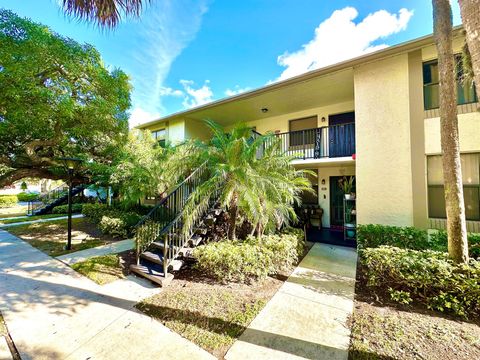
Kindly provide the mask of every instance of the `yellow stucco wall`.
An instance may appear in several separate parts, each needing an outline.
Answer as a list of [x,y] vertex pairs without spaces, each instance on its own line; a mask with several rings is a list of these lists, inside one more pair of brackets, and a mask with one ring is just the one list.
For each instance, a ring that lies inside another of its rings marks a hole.
[[410,140],[408,55],[404,54],[354,68],[356,127],[356,144],[357,152],[356,169],[357,191],[357,221],[362,224],[373,223],[404,226],[413,224],[413,212]]
[[[353,99],[351,101],[343,102],[326,106],[314,108],[297,112],[287,113],[281,115],[248,122],[248,126],[255,126],[257,131],[261,133],[265,133],[269,131],[289,132],[289,120],[293,120],[317,115],[318,119],[318,125],[319,127],[328,125],[328,116],[331,115],[345,112],[354,111],[354,104]],[[321,122],[322,117],[325,117],[325,122]]]
[[[465,152],[480,151],[480,113],[476,112],[472,113],[467,113],[458,115],[460,146],[460,152]],[[425,142],[425,154],[441,154],[440,125],[440,118],[430,118],[424,120],[425,133],[426,137]]]
[[185,137],[188,139],[193,139],[206,140],[210,138],[211,136],[211,131],[208,129],[203,121],[194,119],[186,119],[185,124]]

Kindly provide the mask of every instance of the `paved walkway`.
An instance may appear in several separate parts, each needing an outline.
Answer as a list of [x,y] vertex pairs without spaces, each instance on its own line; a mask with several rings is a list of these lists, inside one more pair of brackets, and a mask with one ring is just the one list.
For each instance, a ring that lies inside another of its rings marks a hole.
[[[0,229],[2,228],[6,228],[14,226],[24,225],[29,224],[46,222],[69,219],[68,218],[68,216],[58,216],[60,217],[51,218],[39,219],[30,221],[26,221],[14,223],[0,225]],[[77,215],[72,215],[72,218],[80,218],[84,216],[85,215],[79,214],[75,214]]]
[[76,263],[84,261],[90,258],[101,256],[109,254],[114,254],[133,249],[135,244],[133,239],[126,239],[97,247],[83,250],[59,256],[55,259],[59,260],[68,265],[72,265]]
[[80,275],[61,262],[50,257],[5,231],[0,230],[0,308],[12,338],[23,359],[143,359],[214,359],[211,355],[149,317],[137,311],[133,307],[136,302],[161,290],[137,278],[122,279],[104,286],[100,286]]
[[348,356],[348,349],[350,338],[350,329],[346,326],[347,319],[353,310],[353,303],[356,268],[356,253],[354,249],[316,243],[297,268],[265,307],[235,343],[226,355],[226,360],[263,359],[323,359],[346,360]]

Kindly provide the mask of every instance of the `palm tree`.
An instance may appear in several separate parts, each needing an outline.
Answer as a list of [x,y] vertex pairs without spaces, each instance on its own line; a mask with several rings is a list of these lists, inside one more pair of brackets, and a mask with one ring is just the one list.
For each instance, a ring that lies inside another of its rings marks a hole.
[[462,20],[466,34],[466,41],[468,48],[468,53],[469,55],[471,68],[475,84],[476,93],[480,96],[480,0],[459,0]]
[[468,262],[468,249],[462,179],[459,140],[456,93],[456,75],[455,62],[452,47],[452,14],[449,0],[432,0],[434,27],[434,34],[438,55],[440,106],[440,116],[441,134],[442,162],[444,181],[447,219],[448,249],[450,257],[457,262]]
[[236,224],[241,217],[251,223],[258,234],[262,234],[268,226],[274,227],[297,220],[293,207],[295,203],[300,203],[300,195],[302,191],[313,191],[310,183],[306,176],[307,170],[296,170],[290,163],[293,157],[284,155],[280,151],[279,143],[273,134],[253,136],[251,128],[243,124],[236,125],[229,133],[225,133],[223,128],[214,122],[207,120],[206,124],[213,133],[213,138],[207,143],[203,143],[199,148],[199,160],[206,164],[208,177],[190,196],[184,210],[184,233],[189,232],[194,223],[208,207],[211,199],[217,199],[221,207],[229,212],[228,239],[236,239]]
[[127,16],[131,15],[135,16],[139,15],[144,5],[151,2],[151,0],[63,0],[63,8],[65,13],[81,20],[85,20],[99,25],[99,26],[112,28],[118,25],[123,15]]

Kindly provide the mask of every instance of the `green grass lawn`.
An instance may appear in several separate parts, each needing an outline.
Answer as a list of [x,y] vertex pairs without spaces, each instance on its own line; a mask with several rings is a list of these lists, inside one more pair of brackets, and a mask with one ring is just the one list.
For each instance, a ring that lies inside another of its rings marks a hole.
[[27,206],[23,205],[16,205],[16,206],[5,208],[0,208],[0,218],[5,218],[9,217],[22,216],[26,215],[27,210]]
[[31,245],[40,250],[53,257],[106,244],[116,240],[111,237],[102,234],[95,225],[84,218],[76,218],[72,220],[72,249],[69,251],[65,250],[67,235],[67,220],[60,220],[48,222],[19,225],[5,229],[9,232],[27,242]]
[[[30,216],[25,218],[19,219],[10,219],[0,220],[0,225],[7,224],[25,222],[37,220],[42,219],[47,219],[61,217],[66,216],[66,214],[45,214],[47,215],[42,215]],[[19,215],[17,216],[22,216],[20,215]]]
[[83,275],[89,278],[98,284],[103,285],[125,277],[125,269],[122,265],[121,259],[121,255],[117,254],[111,254],[103,256],[95,257],[72,265],[72,268]]

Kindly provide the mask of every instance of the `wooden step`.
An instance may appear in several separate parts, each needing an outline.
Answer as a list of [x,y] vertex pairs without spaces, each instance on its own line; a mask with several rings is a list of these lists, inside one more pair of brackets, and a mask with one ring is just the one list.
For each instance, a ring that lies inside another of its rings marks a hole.
[[209,214],[214,215],[212,216],[217,216],[221,214],[222,213],[222,209],[218,208],[213,208],[209,210]]
[[[164,246],[164,242],[152,242],[151,245],[163,252]],[[170,244],[169,246],[168,244],[168,248],[173,248],[173,249],[175,252],[181,248],[178,247]]]
[[184,261],[176,259],[170,263],[168,268],[170,272],[171,271],[179,271],[184,264]]
[[194,233],[198,235],[206,235],[207,233],[207,229],[202,227],[200,227],[195,229]]
[[163,265],[163,257],[161,254],[148,251],[146,251],[140,254],[140,256],[141,258],[149,261],[156,264]]
[[191,247],[196,247],[203,239],[203,237],[199,235],[193,235],[191,239],[188,242]]
[[130,271],[140,276],[144,277],[153,282],[160,285],[162,287],[168,286],[173,279],[174,278],[173,274],[168,273],[166,277],[165,277],[163,272],[160,268],[155,266],[135,265],[131,264],[130,267]]

